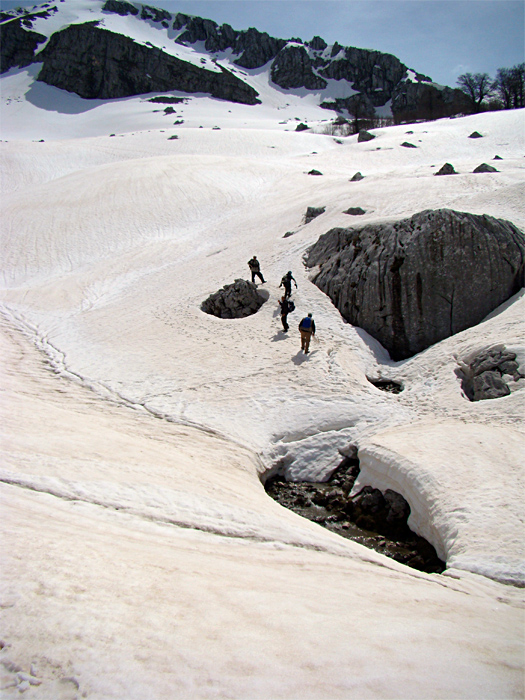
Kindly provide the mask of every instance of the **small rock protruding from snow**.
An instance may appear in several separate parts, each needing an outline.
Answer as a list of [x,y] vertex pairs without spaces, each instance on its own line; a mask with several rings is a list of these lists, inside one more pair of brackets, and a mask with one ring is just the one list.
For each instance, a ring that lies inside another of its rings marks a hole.
[[406,141],[402,143],[401,146],[407,148],[417,148],[417,146],[409,142]]
[[319,216],[325,212],[325,207],[311,207],[309,206],[305,214],[304,219],[304,223],[307,224],[315,218]]
[[452,164],[448,163],[445,163],[436,174],[435,172],[434,175],[438,176],[441,175],[446,175],[457,174]]
[[485,163],[482,163],[473,170],[473,173],[484,173],[491,172],[489,173],[495,172],[499,172],[496,168],[492,166]]
[[477,131],[473,131],[469,136],[469,138],[475,139],[484,137]]
[[357,141],[360,142],[366,142],[372,140],[376,138],[376,135],[372,134],[369,132],[365,130],[361,130],[359,133]]
[[265,300],[258,292],[256,285],[251,282],[242,279],[238,279],[232,284],[226,285],[220,290],[211,295],[202,303],[201,308],[204,312],[222,319],[231,319],[244,318],[257,312]]
[[366,211],[360,207],[350,207],[350,208],[343,212],[344,213],[350,215],[356,216],[363,215],[367,212]]
[[365,178],[364,177],[361,173],[362,172],[356,172],[350,181],[354,182],[355,181],[359,181]]

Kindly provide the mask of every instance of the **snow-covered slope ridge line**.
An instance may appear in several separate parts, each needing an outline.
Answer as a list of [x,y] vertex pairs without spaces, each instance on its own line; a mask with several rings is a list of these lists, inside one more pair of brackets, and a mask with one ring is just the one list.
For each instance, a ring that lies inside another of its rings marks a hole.
[[[461,92],[449,90],[446,101],[436,91],[436,100],[430,100],[427,93],[436,89],[428,78],[407,69],[396,57],[376,51],[327,44],[319,36],[306,43],[296,40],[276,39],[254,29],[240,31],[199,17],[172,13],[147,6],[114,0],[100,1],[69,0],[53,7],[47,4],[21,14],[2,13],[2,72],[34,62],[43,64],[37,80],[86,97],[108,99],[159,91],[181,90],[189,93],[202,92],[230,101],[257,104],[258,72],[268,73],[274,91],[284,90],[292,94],[300,91],[314,95],[317,104],[346,113],[355,111],[358,98],[360,112],[369,115],[402,112],[405,119],[407,110],[412,110],[414,118],[445,116],[466,109]],[[421,114],[423,91],[426,104],[434,103],[432,114]]]

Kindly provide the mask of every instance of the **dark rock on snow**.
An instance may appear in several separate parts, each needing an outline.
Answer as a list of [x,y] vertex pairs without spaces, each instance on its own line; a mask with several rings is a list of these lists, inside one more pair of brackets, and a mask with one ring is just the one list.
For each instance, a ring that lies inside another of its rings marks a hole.
[[325,207],[308,207],[304,217],[304,223],[307,224],[314,219],[325,212]]
[[469,138],[475,139],[480,138],[482,138],[482,136],[479,132],[475,131],[469,135]]
[[358,137],[357,141],[360,142],[366,142],[372,140],[376,138],[376,135],[372,134],[369,132],[365,130],[361,130],[358,135]]
[[308,252],[306,262],[309,267],[320,266],[313,278],[314,283],[329,296],[347,321],[364,329],[384,345],[395,361],[405,359],[443,339],[478,323],[490,312],[517,292],[524,284],[525,239],[522,232],[509,221],[443,209],[424,211],[404,220],[388,224],[371,224],[361,228],[333,229],[322,236]]
[[303,123],[299,123],[296,127],[295,131],[299,131],[298,132],[307,130],[309,129],[308,125],[307,125]]
[[319,176],[321,176],[323,173],[315,169],[313,169],[307,173],[310,175]]
[[427,81],[415,82],[404,80],[397,84],[392,93],[392,109],[395,123],[400,123],[406,121],[429,120],[447,117],[460,113],[468,113],[472,110],[469,99],[461,90],[436,85]]
[[457,174],[457,173],[454,168],[450,163],[445,163],[438,172],[437,172],[433,174],[437,176],[446,175]]
[[356,172],[350,181],[354,182],[357,181],[364,179],[364,177],[360,172]]
[[363,215],[367,212],[366,211],[360,207],[350,207],[350,208],[343,212],[344,213],[350,215],[358,216],[359,215]]
[[416,148],[418,147],[409,142],[406,141],[402,143],[401,146],[407,148]]
[[482,163],[473,170],[473,173],[488,173],[499,172],[496,168],[485,163]]
[[462,363],[460,369],[456,371],[462,382],[462,389],[469,400],[474,401],[504,397],[511,393],[508,383],[511,379],[515,382],[525,377],[520,371],[519,365],[516,359],[516,354],[506,350],[504,346],[481,350],[468,364]]
[[266,299],[258,293],[256,285],[248,281],[241,279],[237,279],[233,284],[225,285],[222,289],[211,295],[202,303],[201,308],[204,312],[223,319],[233,319],[244,318],[257,312]]
[[167,54],[156,48],[139,44],[127,37],[97,27],[95,22],[70,26],[53,34],[47,45],[37,56],[44,63],[37,80],[77,94],[85,98],[111,99],[152,92],[179,90],[186,92],[204,92],[221,99],[248,104],[256,104],[258,100],[256,91],[231,73],[223,69],[218,73],[201,68]]
[[138,15],[139,11],[135,6],[130,3],[123,0],[108,0],[103,7],[103,11],[119,14],[120,16],[133,15],[135,16]]
[[36,32],[27,30],[23,28],[21,19],[15,19],[0,25],[0,73],[3,73],[16,66],[21,67],[25,67],[32,63],[35,51],[40,43],[46,42],[46,37]]

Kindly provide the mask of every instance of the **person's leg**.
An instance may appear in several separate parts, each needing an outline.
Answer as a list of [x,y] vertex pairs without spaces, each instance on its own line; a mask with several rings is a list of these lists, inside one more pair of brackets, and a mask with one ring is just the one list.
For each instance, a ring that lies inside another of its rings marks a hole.
[[305,354],[309,352],[309,346],[310,342],[311,334],[310,332],[306,332],[305,335],[305,346],[304,350]]
[[286,333],[289,329],[289,325],[287,321],[287,315],[282,315],[281,317],[282,321],[283,329]]
[[303,331],[302,330],[300,331],[301,337],[301,349],[304,350],[305,350],[306,337],[307,334]]
[[255,278],[256,272],[252,270],[251,275],[252,273],[252,283],[255,284]]

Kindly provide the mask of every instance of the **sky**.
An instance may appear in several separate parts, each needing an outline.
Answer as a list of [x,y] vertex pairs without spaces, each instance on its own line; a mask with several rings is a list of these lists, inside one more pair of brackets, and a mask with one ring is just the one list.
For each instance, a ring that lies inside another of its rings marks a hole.
[[[239,30],[253,27],[279,38],[298,37],[306,41],[318,34],[330,44],[338,41],[341,45],[375,49],[395,55],[409,67],[430,77],[438,83],[455,86],[458,75],[467,72],[486,72],[494,78],[498,68],[511,66],[524,61],[525,31],[524,3],[520,0],[176,0],[151,0],[148,4],[177,12],[192,14],[214,20],[219,24],[226,23]],[[20,2],[1,0],[0,6],[4,9],[20,6],[33,6],[35,2]]]

